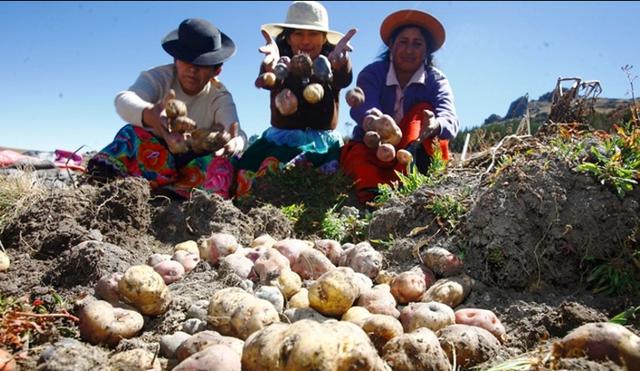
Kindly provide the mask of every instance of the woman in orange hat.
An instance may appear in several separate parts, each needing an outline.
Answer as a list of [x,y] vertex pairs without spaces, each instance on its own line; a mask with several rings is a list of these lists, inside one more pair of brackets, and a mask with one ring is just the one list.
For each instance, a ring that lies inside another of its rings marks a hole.
[[407,167],[396,160],[382,161],[377,157],[375,148],[370,148],[362,142],[365,134],[362,121],[381,114],[387,114],[393,118],[402,131],[402,138],[395,149],[406,149],[412,153],[414,164],[420,172],[426,173],[435,151],[441,151],[443,159],[448,160],[448,141],[457,135],[459,125],[455,109],[452,90],[445,75],[433,65],[433,53],[445,43],[445,32],[441,23],[431,15],[417,10],[400,10],[386,17],[380,28],[380,35],[388,49],[374,62],[365,67],[358,76],[357,85],[364,91],[364,103],[351,109],[350,114],[357,124],[353,131],[352,140],[343,147],[341,155],[341,167],[355,181],[358,198],[363,203],[373,200],[377,194],[378,184],[388,184],[398,179],[396,171],[407,174]]
[[344,35],[329,29],[328,13],[323,5],[315,1],[294,1],[288,8],[285,23],[264,24],[260,29],[267,43],[258,50],[265,55],[261,64],[256,86],[270,91],[271,122],[269,128],[264,131],[259,139],[250,145],[239,160],[234,162],[237,172],[237,186],[236,195],[239,199],[249,194],[255,178],[270,172],[275,172],[291,164],[307,164],[326,174],[334,173],[339,167],[340,148],[343,144],[342,136],[336,130],[339,114],[339,91],[351,84],[353,76],[350,58],[348,52],[352,50],[348,43],[357,30],[353,29]]

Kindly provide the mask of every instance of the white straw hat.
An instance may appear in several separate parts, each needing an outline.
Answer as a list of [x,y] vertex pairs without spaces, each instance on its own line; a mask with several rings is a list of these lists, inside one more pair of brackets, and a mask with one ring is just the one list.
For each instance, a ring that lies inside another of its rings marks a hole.
[[343,37],[343,34],[329,29],[329,25],[328,14],[324,6],[318,2],[314,1],[294,1],[288,8],[286,19],[284,23],[275,23],[262,25],[261,29],[266,31],[274,38],[281,33],[284,28],[310,30],[326,32],[328,41],[334,45]]

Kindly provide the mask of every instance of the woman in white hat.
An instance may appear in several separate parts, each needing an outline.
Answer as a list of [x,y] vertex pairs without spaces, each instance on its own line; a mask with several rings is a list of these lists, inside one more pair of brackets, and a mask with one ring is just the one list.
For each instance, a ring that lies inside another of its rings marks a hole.
[[[258,50],[266,55],[260,67],[260,75],[255,85],[270,91],[271,125],[256,142],[251,145],[234,165],[237,170],[237,186],[236,196],[241,197],[248,194],[256,174],[263,174],[262,169],[276,170],[290,163],[308,163],[327,174],[337,171],[342,138],[336,130],[339,111],[339,92],[352,82],[352,68],[348,52],[352,50],[347,43],[357,30],[350,30],[345,36],[329,29],[328,11],[319,3],[314,1],[295,1],[289,6],[285,23],[264,24],[260,29],[267,43]],[[315,67],[310,69],[308,63],[312,63]],[[300,57],[307,54],[308,59]],[[309,96],[311,89],[313,97]]]
[[415,166],[422,173],[427,172],[435,152],[439,150],[444,160],[448,160],[448,141],[457,135],[459,125],[455,109],[453,95],[449,82],[443,73],[433,66],[433,53],[443,45],[445,40],[445,29],[438,20],[427,13],[415,10],[400,10],[386,17],[380,28],[380,36],[388,49],[374,62],[365,67],[358,76],[357,85],[364,91],[365,99],[363,104],[351,109],[350,114],[357,124],[353,132],[353,138],[343,149],[341,156],[341,165],[345,172],[354,179],[359,200],[364,203],[375,198],[379,184],[388,184],[399,179],[395,171],[406,173],[408,168],[395,159],[385,162],[377,158],[375,150],[367,147],[363,142],[364,133],[363,120],[376,109],[383,114],[387,114],[394,119],[402,131],[402,139],[395,149],[406,149],[412,152]]
[[[116,111],[128,124],[118,132],[113,142],[104,148],[89,161],[88,170],[94,179],[133,176],[140,176],[148,179],[153,190],[167,191],[187,198],[193,188],[199,188],[228,197],[233,175],[233,168],[228,158],[222,155],[235,155],[243,150],[246,142],[246,136],[239,128],[237,112],[231,95],[217,79],[223,64],[235,54],[236,48],[233,41],[205,19],[193,18],[184,20],[177,29],[169,33],[162,41],[162,48],[174,58],[173,63],[161,66],[142,72],[130,88],[117,94],[115,101]],[[177,98],[186,104],[187,116],[194,121],[197,128],[210,129],[223,127],[230,135],[225,137],[226,144],[213,154],[189,147],[184,135],[169,132],[165,103],[168,98]]]

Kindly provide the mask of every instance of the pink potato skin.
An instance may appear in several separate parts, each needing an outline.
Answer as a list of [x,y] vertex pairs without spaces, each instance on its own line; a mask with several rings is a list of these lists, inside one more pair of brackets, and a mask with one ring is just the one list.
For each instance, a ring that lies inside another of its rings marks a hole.
[[184,266],[177,261],[173,260],[168,260],[160,263],[154,266],[153,269],[161,275],[164,281],[167,285],[174,282],[180,280],[184,276],[185,270]]
[[466,308],[455,311],[456,324],[463,324],[483,328],[491,333],[503,344],[506,340],[506,332],[504,327],[501,322],[493,312],[489,310],[473,308]]

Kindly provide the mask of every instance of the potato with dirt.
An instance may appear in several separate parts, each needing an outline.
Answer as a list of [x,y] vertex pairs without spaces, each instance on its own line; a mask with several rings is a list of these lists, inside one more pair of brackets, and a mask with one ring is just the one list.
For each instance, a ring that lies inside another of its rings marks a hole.
[[356,272],[361,273],[372,279],[374,279],[382,268],[383,258],[382,254],[373,248],[369,242],[361,242],[343,250],[343,253],[340,259],[340,266],[346,266],[351,268]]
[[388,341],[383,348],[382,353],[384,359],[394,371],[410,371],[417,370],[440,371],[451,371],[451,365],[434,332],[426,328],[420,328],[410,333],[405,333]]
[[298,274],[288,269],[283,269],[277,279],[273,281],[274,286],[278,287],[284,296],[288,300],[302,289],[302,280]]
[[463,368],[469,368],[493,358],[501,347],[500,342],[489,332],[483,328],[472,326],[455,324],[443,328],[437,331],[436,334],[443,349],[452,363],[455,361],[457,365]]
[[213,233],[210,237],[203,239],[200,244],[200,258],[209,262],[214,265],[217,265],[222,257],[226,256],[235,252],[239,246],[237,240],[233,235],[226,233]]
[[424,275],[420,272],[416,270],[409,270],[411,271],[406,271],[399,274],[393,278],[390,284],[390,292],[396,300],[398,304],[405,304],[412,302],[419,301],[426,289],[426,285]]
[[162,369],[160,361],[155,354],[147,350],[138,348],[124,351],[124,352],[117,353],[109,359],[109,371],[129,371],[134,370],[157,371],[163,370]]
[[101,300],[94,300],[88,298],[80,304],[79,315],[79,328],[81,337],[92,344],[104,344],[110,346],[115,346],[123,339],[131,338],[137,335],[144,325],[144,320],[141,314],[135,311],[116,307],[105,301]]
[[405,332],[412,332],[420,328],[427,328],[435,332],[440,329],[456,323],[456,317],[454,311],[447,305],[437,302],[430,302],[426,303],[420,302],[411,303],[402,309],[400,316],[400,320],[403,326]]
[[213,345],[224,345],[234,352],[239,356],[241,356],[244,343],[243,341],[237,338],[228,336],[224,336],[215,331],[207,330],[197,333],[185,340],[176,350],[176,357],[178,361],[182,361],[199,352]]
[[463,302],[470,293],[473,282],[470,276],[464,275],[455,276],[438,280],[430,287],[427,290],[421,298],[420,301],[425,302],[437,301],[454,308]]
[[280,322],[278,313],[272,304],[268,300],[259,299],[243,290],[237,287],[229,287],[216,291],[213,295],[209,303],[207,321],[214,329],[224,335],[237,337],[241,339],[245,339],[253,333],[275,322]]
[[179,262],[184,268],[185,275],[189,273],[196,267],[200,260],[199,252],[196,252],[184,250],[178,250],[173,253],[172,260]]
[[425,266],[435,273],[437,277],[446,277],[458,275],[462,272],[463,266],[463,262],[455,255],[443,248],[437,247],[433,247],[420,251],[419,255],[421,260]]
[[361,327],[370,338],[378,352],[381,353],[384,346],[388,341],[404,333],[402,325],[397,319],[391,316],[379,314],[373,314],[364,321]]
[[372,288],[362,291],[355,305],[366,308],[370,313],[377,314],[382,314],[389,315],[395,318],[399,318],[400,314],[397,308],[397,303],[390,291],[390,286],[386,284],[380,284],[382,285],[377,285]]
[[341,320],[351,322],[361,327],[368,318],[373,315],[365,308],[360,306],[354,306],[350,308],[342,315]]
[[500,320],[498,318],[492,311],[478,308],[466,308],[455,311],[455,324],[464,324],[483,328],[491,333],[503,344],[506,340],[506,331]]
[[255,261],[254,269],[259,278],[261,283],[267,283],[279,277],[283,271],[290,270],[290,261],[277,250],[273,248],[270,248]]
[[272,371],[297,370],[376,370],[390,370],[377,353],[371,341],[360,327],[348,322],[331,320],[320,323],[310,320],[301,320],[289,325],[280,323],[272,325],[252,335],[246,340],[242,357],[242,369],[246,371],[268,370]]
[[171,304],[171,295],[161,275],[148,265],[134,265],[127,269],[118,283],[118,287],[121,297],[139,310],[142,314],[151,316],[158,315],[165,313]]
[[309,298],[309,292],[307,288],[302,288],[288,300],[287,307],[290,308],[306,308],[310,307]]
[[3,272],[8,270],[10,266],[10,259],[8,255],[3,251],[0,251],[0,272]]
[[300,250],[299,254],[296,259],[291,265],[291,270],[297,273],[304,280],[314,280],[319,278],[323,274],[335,268],[334,264],[320,251],[309,247],[307,247]]
[[608,359],[624,367],[629,370],[640,370],[640,337],[636,335],[623,326],[615,323],[607,322],[600,323],[587,323],[575,329],[559,341],[553,344],[553,353],[556,358],[572,358],[585,356],[590,359],[598,361]]
[[123,274],[119,273],[111,273],[101,277],[96,284],[95,291],[95,296],[108,302],[113,305],[117,304],[120,299],[120,295],[118,287],[118,281],[122,278]]
[[340,263],[340,258],[343,252],[342,247],[339,242],[334,240],[328,239],[324,239],[320,240],[315,240],[314,248],[322,252],[326,256],[327,256],[332,263],[337,267]]
[[338,267],[324,274],[309,287],[309,299],[310,307],[325,315],[333,317],[340,317],[351,307],[360,294],[359,289],[354,277],[354,273],[352,269],[347,267]]
[[167,260],[153,266],[153,268],[156,272],[160,274],[164,281],[168,285],[182,279],[185,273],[185,269],[183,265],[179,262],[175,260]]

